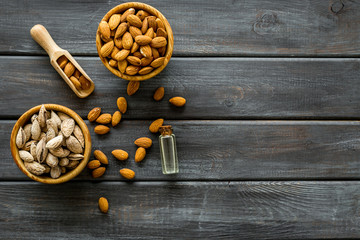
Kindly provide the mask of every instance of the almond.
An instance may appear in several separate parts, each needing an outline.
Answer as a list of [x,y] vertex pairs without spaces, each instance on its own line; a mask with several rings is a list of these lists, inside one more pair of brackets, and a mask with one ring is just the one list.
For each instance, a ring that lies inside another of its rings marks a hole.
[[[131,49],[131,48],[133,44],[133,39],[130,33],[128,32],[127,32],[123,35],[122,40],[122,45],[124,49]],[[134,16],[133,14],[132,16]]]
[[132,53],[136,52],[139,48],[139,45],[135,42],[134,42],[131,48],[130,52]]
[[151,67],[157,68],[163,65],[165,60],[165,57],[161,57],[156,59],[151,63]]
[[128,15],[135,14],[135,10],[134,8],[130,8],[124,12],[121,16],[121,22],[124,22],[127,18]]
[[127,31],[128,27],[127,23],[124,23],[124,22],[120,24],[117,29],[115,33],[115,38],[117,39],[119,38]]
[[101,47],[100,52],[100,53],[102,57],[106,57],[110,55],[113,50],[114,46],[114,42],[112,41],[110,41],[108,42]]
[[140,162],[144,159],[146,155],[146,151],[145,148],[141,147],[139,147],[136,152],[135,155],[135,162]]
[[68,61],[67,57],[63,55],[64,56],[62,56],[59,58],[58,58],[57,62],[62,70],[68,62]]
[[122,41],[121,37],[117,38],[114,38],[114,43],[115,45],[118,49],[122,49]]
[[96,169],[92,171],[92,174],[93,178],[98,178],[100,177],[105,173],[106,169],[105,167],[100,167],[96,168]]
[[149,28],[153,28],[154,33],[157,29],[156,17],[154,16],[149,16],[148,19],[148,23],[149,27],[148,25]]
[[148,45],[144,45],[146,46],[140,46],[140,52],[145,58],[149,58],[152,57],[152,51],[150,46]]
[[110,18],[108,24],[110,28],[110,30],[113,30],[118,27],[119,23],[120,25],[121,15],[119,14],[113,14]]
[[136,66],[140,66],[141,64],[141,59],[138,58],[134,56],[128,56],[126,59],[129,63]]
[[102,125],[98,125],[94,128],[94,132],[97,134],[102,135],[108,133],[110,130],[110,128],[106,126]]
[[24,147],[24,146],[26,143],[26,137],[27,139],[24,129],[21,127],[20,127],[17,134],[16,139],[16,144],[19,149]]
[[147,32],[148,28],[148,20],[146,17],[143,21],[141,29],[142,34],[145,34]]
[[155,133],[157,133],[158,132],[160,127],[163,125],[164,121],[165,120],[161,118],[159,119],[158,119],[152,122],[150,126],[149,127],[150,132]]
[[77,78],[78,79],[79,79],[81,75],[80,71],[76,69],[74,73],[73,72],[73,76]]
[[128,64],[129,63],[125,60],[121,60],[123,61],[119,61],[118,64],[118,68],[121,73],[125,73],[126,68]]
[[140,82],[138,81],[129,81],[128,85],[127,86],[127,94],[130,96],[135,94],[138,90],[140,86]]
[[109,208],[108,200],[106,198],[102,197],[100,198],[99,198],[98,202],[99,208],[102,213],[107,213]]
[[120,50],[115,56],[115,58],[117,61],[121,61],[125,59],[126,59],[126,57],[130,54],[130,50],[124,49]]
[[151,147],[152,143],[152,140],[150,138],[146,137],[143,137],[139,138],[134,141],[135,145],[137,145],[139,147],[147,148]]
[[119,160],[123,161],[128,159],[128,153],[126,151],[119,149],[114,150],[112,151],[112,155]]
[[149,13],[147,13],[147,12],[143,10],[139,10],[136,15],[137,16],[143,21],[148,15],[149,17]]
[[70,80],[77,90],[81,90],[82,89],[80,81],[76,78],[76,77],[72,76],[69,78]]
[[162,28],[158,28],[156,34],[157,37],[162,37],[167,38],[167,34],[165,30]]
[[94,156],[98,161],[99,159],[100,163],[107,165],[108,163],[108,159],[106,155],[101,151],[99,150],[95,150],[94,152]]
[[181,107],[185,105],[186,101],[186,99],[182,97],[174,97],[170,99],[169,102],[173,105],[179,107]]
[[151,67],[145,67],[141,69],[140,69],[138,73],[141,75],[144,75],[149,73],[154,69]]
[[148,45],[152,40],[153,39],[148,36],[144,35],[139,35],[135,37],[135,41],[138,45],[142,46],[144,45]]
[[90,122],[92,122],[96,120],[100,115],[101,111],[101,108],[100,107],[96,107],[94,108],[89,112],[87,117]]
[[136,36],[141,35],[142,35],[142,33],[140,29],[136,27],[132,26],[130,26],[129,29],[129,31],[133,38],[135,39]]
[[107,124],[111,122],[111,114],[105,113],[103,114],[101,114],[96,120],[97,123],[103,124]]
[[164,95],[164,87],[160,87],[157,89],[156,90],[153,96],[153,97],[155,101],[159,101],[163,99]]
[[142,57],[141,60],[141,66],[146,67],[144,66],[148,66],[153,60],[153,57],[148,58]]
[[140,66],[137,66],[131,65],[127,67],[125,71],[126,73],[127,74],[131,76],[135,75],[136,74],[137,74],[140,69]]
[[101,164],[99,160],[94,160],[90,161],[87,165],[87,167],[90,169],[95,169],[99,167],[100,167]]
[[118,62],[116,60],[112,59],[110,59],[109,64],[111,67],[116,68],[118,66]]
[[125,178],[130,180],[134,178],[135,176],[135,172],[133,170],[126,168],[124,168],[120,170],[120,174]]
[[65,67],[64,70],[65,75],[68,77],[72,76],[72,75],[75,71],[75,66],[70,62],[68,62]]
[[152,50],[152,55],[154,59],[156,59],[160,57],[160,55],[157,49],[155,48],[151,48]]
[[153,38],[150,44],[150,46],[154,48],[158,48],[166,46],[167,42],[167,40],[163,37],[157,37]]
[[151,38],[155,37],[154,36],[154,32],[153,28],[150,28],[146,31],[145,36],[147,36]]
[[113,114],[112,119],[112,126],[114,127],[119,124],[119,123],[121,120],[122,115],[121,115],[120,111],[117,111]]
[[142,57],[143,59],[143,55],[138,51],[136,52],[135,53],[134,51],[133,56],[135,56],[141,59]]
[[85,90],[89,89],[91,85],[90,81],[87,79],[86,79],[84,75],[81,75],[79,79],[80,85],[81,83],[81,88]]
[[130,23],[130,25],[140,28],[142,27],[142,22],[140,18],[138,16],[134,15],[128,15],[126,19],[127,19],[128,23]]
[[127,102],[125,98],[123,97],[119,97],[117,100],[117,106],[121,113],[124,114],[125,114],[125,113],[127,110]]
[[156,18],[156,21],[155,19],[157,25],[157,29],[161,28],[164,29],[165,29],[165,26],[163,22],[158,18]]
[[115,59],[116,54],[121,50],[116,46],[114,46],[113,50],[110,56],[111,56],[111,58]]
[[166,46],[160,48],[158,48],[158,53],[159,51],[160,56],[164,56],[166,52]]
[[102,38],[106,41],[108,41],[110,38],[110,34],[111,34],[109,25],[108,24],[106,21],[101,21],[99,25],[98,30],[101,35]]

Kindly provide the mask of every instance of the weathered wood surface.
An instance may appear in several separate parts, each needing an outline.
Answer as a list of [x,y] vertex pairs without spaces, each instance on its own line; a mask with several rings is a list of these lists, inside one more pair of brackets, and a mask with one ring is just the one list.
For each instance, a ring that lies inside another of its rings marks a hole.
[[[257,1],[233,1],[229,0],[221,1],[216,0],[186,1],[169,0],[163,1],[152,0],[143,2],[150,4],[162,12],[171,24],[175,37],[174,56],[181,56],[279,56],[360,56],[359,46],[360,42],[359,34],[360,30],[360,5],[358,1],[343,0],[319,1],[304,0],[276,1],[263,0]],[[0,38],[0,54],[46,54],[31,38],[29,32],[32,26],[39,23],[44,24],[60,47],[68,50],[75,55],[96,55],[95,36],[98,24],[107,11],[121,2],[112,0],[108,1],[91,0],[86,2],[65,0],[61,1],[26,0],[2,1],[0,12],[0,23],[1,27]]]
[[[129,103],[129,111],[123,118],[130,119],[151,119],[161,117],[168,119],[284,119],[290,118],[303,119],[325,119],[360,118],[360,87],[358,83],[360,74],[360,59],[318,59],[300,58],[294,59],[264,58],[173,58],[165,70],[155,78],[141,83],[141,88],[136,95],[129,97],[126,93],[127,81],[118,78],[109,72],[96,57],[80,57],[76,58],[96,84],[95,92],[86,99],[78,99],[57,73],[50,65],[47,57],[8,57],[2,56],[0,60],[0,67],[3,72],[0,83],[0,117],[15,119],[28,109],[42,103],[56,103],[64,105],[78,112],[81,116],[85,117],[90,109],[96,106],[102,107],[105,112],[113,112],[116,108],[116,99],[120,96],[126,96]],[[174,108],[168,102],[169,98],[178,95],[185,97],[187,101],[185,108]],[[152,94],[158,86],[164,86],[166,92],[164,100],[156,103],[152,98]]]
[[[177,139],[180,174],[170,176],[162,175],[157,135],[149,133],[148,128],[150,121],[125,120],[107,135],[103,136],[96,136],[93,132],[94,124],[89,124],[92,135],[93,150],[100,149],[106,153],[110,162],[106,174],[101,178],[94,181],[113,180],[124,180],[119,173],[119,169],[126,167],[133,169],[136,173],[136,180],[167,180],[171,181],[182,180],[211,180],[302,179],[360,179],[360,123],[356,121],[218,121],[165,121],[173,126]],[[30,180],[17,168],[8,149],[9,135],[15,121],[0,121],[0,135],[5,136],[0,145],[0,151],[3,155],[0,165],[0,180]],[[137,137],[150,136],[153,140],[153,146],[147,153],[145,160],[138,165],[134,161],[136,146],[132,143]],[[129,159],[123,163],[117,160],[110,154],[113,149],[122,149],[128,151]],[[76,180],[93,180],[89,170],[85,169]]]
[[[160,183],[156,182],[126,183],[110,182],[95,184],[86,182],[48,186],[31,182],[0,182],[0,220],[1,238],[10,239],[47,239],[51,238],[92,239],[135,239],[142,238],[151,239],[174,238],[191,239],[199,237],[205,239],[285,239],[360,238],[360,181],[344,182],[331,181],[331,182],[189,182],[176,182]],[[108,214],[104,215],[98,210],[97,201],[100,196],[108,197],[110,205]]]

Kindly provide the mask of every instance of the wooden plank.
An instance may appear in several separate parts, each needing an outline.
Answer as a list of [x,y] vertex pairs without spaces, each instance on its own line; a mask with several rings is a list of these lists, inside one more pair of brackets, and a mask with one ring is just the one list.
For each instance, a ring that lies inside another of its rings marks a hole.
[[[360,175],[359,147],[360,131],[360,123],[356,121],[165,121],[173,126],[177,138],[180,173],[176,175],[162,175],[157,135],[149,133],[148,128],[150,121],[133,121],[125,120],[107,135],[103,136],[95,136],[93,132],[94,124],[90,124],[90,132],[92,132],[92,144],[93,150],[98,149],[103,150],[109,157],[109,164],[106,174],[101,178],[94,181],[111,180],[124,180],[119,174],[119,169],[126,167],[133,169],[136,173],[136,180],[168,180],[172,181],[183,180],[213,180],[302,179],[359,179]],[[17,167],[13,161],[9,149],[8,138],[2,138],[0,148],[3,157],[0,163],[0,180],[30,180]],[[136,146],[132,143],[136,138],[145,136],[151,137],[154,145],[147,152],[145,160],[138,165],[134,161]],[[117,160],[110,154],[113,149],[122,149],[128,151],[129,159],[123,163]],[[8,137],[15,121],[0,121],[0,134]],[[92,180],[89,170],[85,169],[76,180]]]
[[[146,182],[130,184],[115,182],[100,183],[95,185],[87,182],[49,186],[41,184],[17,182],[0,182],[0,226],[3,238],[8,239],[70,238],[75,239],[117,238],[132,239],[144,238],[148,239],[171,238],[233,239],[237,238],[256,239],[347,239],[360,237],[360,218],[359,214],[360,204],[360,182],[332,182],[325,182],[173,182],[162,183],[154,182]],[[109,200],[110,207],[107,216],[98,211],[97,201],[102,195]]]
[[[215,0],[185,1],[168,0],[164,1],[149,0],[145,2],[153,6],[162,12],[171,24],[175,37],[174,56],[181,56],[272,56],[276,55],[287,56],[359,56],[360,34],[360,5],[355,1],[312,1],[308,0],[272,1],[267,0],[253,1],[235,1],[229,0],[219,1]],[[85,4],[80,1],[76,2],[68,0],[57,2],[41,0],[28,1],[24,0],[2,2],[0,25],[2,30],[0,34],[0,54],[46,54],[30,37],[29,30],[33,25],[40,23],[45,24],[55,41],[63,48],[76,55],[97,55],[95,44],[95,35],[98,24],[105,13],[121,2],[112,0],[107,1],[89,0]]]
[[[70,107],[84,117],[93,107],[98,106],[103,108],[105,112],[113,112],[116,108],[116,99],[120,96],[126,96],[129,103],[129,111],[123,118],[130,119],[151,119],[161,117],[168,119],[305,119],[325,119],[360,118],[360,85],[358,81],[360,72],[360,59],[318,59],[300,58],[296,59],[262,58],[174,58],[163,72],[153,79],[141,83],[141,88],[136,95],[129,97],[126,93],[127,82],[116,77],[105,68],[97,57],[77,57],[78,61],[92,78],[96,85],[94,93],[86,99],[78,99],[57,73],[50,65],[47,57],[0,57],[0,66],[3,71],[0,83],[0,117],[15,119],[28,109],[42,103],[57,103]],[[174,96],[183,96],[188,100],[185,108],[175,108],[168,103],[168,99]],[[166,92],[164,100],[160,102],[152,101],[152,94],[158,86],[164,86]]]

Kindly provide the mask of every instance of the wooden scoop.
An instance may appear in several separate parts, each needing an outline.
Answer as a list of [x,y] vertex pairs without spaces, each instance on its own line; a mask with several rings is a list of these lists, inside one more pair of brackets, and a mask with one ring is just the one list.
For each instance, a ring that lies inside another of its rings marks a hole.
[[[75,60],[68,51],[61,49],[54,41],[46,29],[43,25],[38,24],[33,27],[30,31],[32,37],[48,54],[50,58],[50,63],[65,81],[77,96],[81,98],[84,98],[90,95],[93,91],[95,87],[93,82],[87,74]],[[65,56],[86,79],[91,85],[86,89],[82,89],[78,90],[73,83],[60,67],[57,61],[61,56]]]

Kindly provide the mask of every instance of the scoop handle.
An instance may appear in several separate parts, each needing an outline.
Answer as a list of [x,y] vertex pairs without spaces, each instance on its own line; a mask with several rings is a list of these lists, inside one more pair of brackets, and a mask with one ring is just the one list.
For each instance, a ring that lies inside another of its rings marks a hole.
[[51,36],[47,30],[43,25],[38,24],[34,26],[33,26],[30,31],[32,37],[48,54],[51,60],[53,57],[55,52],[59,51],[63,51],[54,41]]

